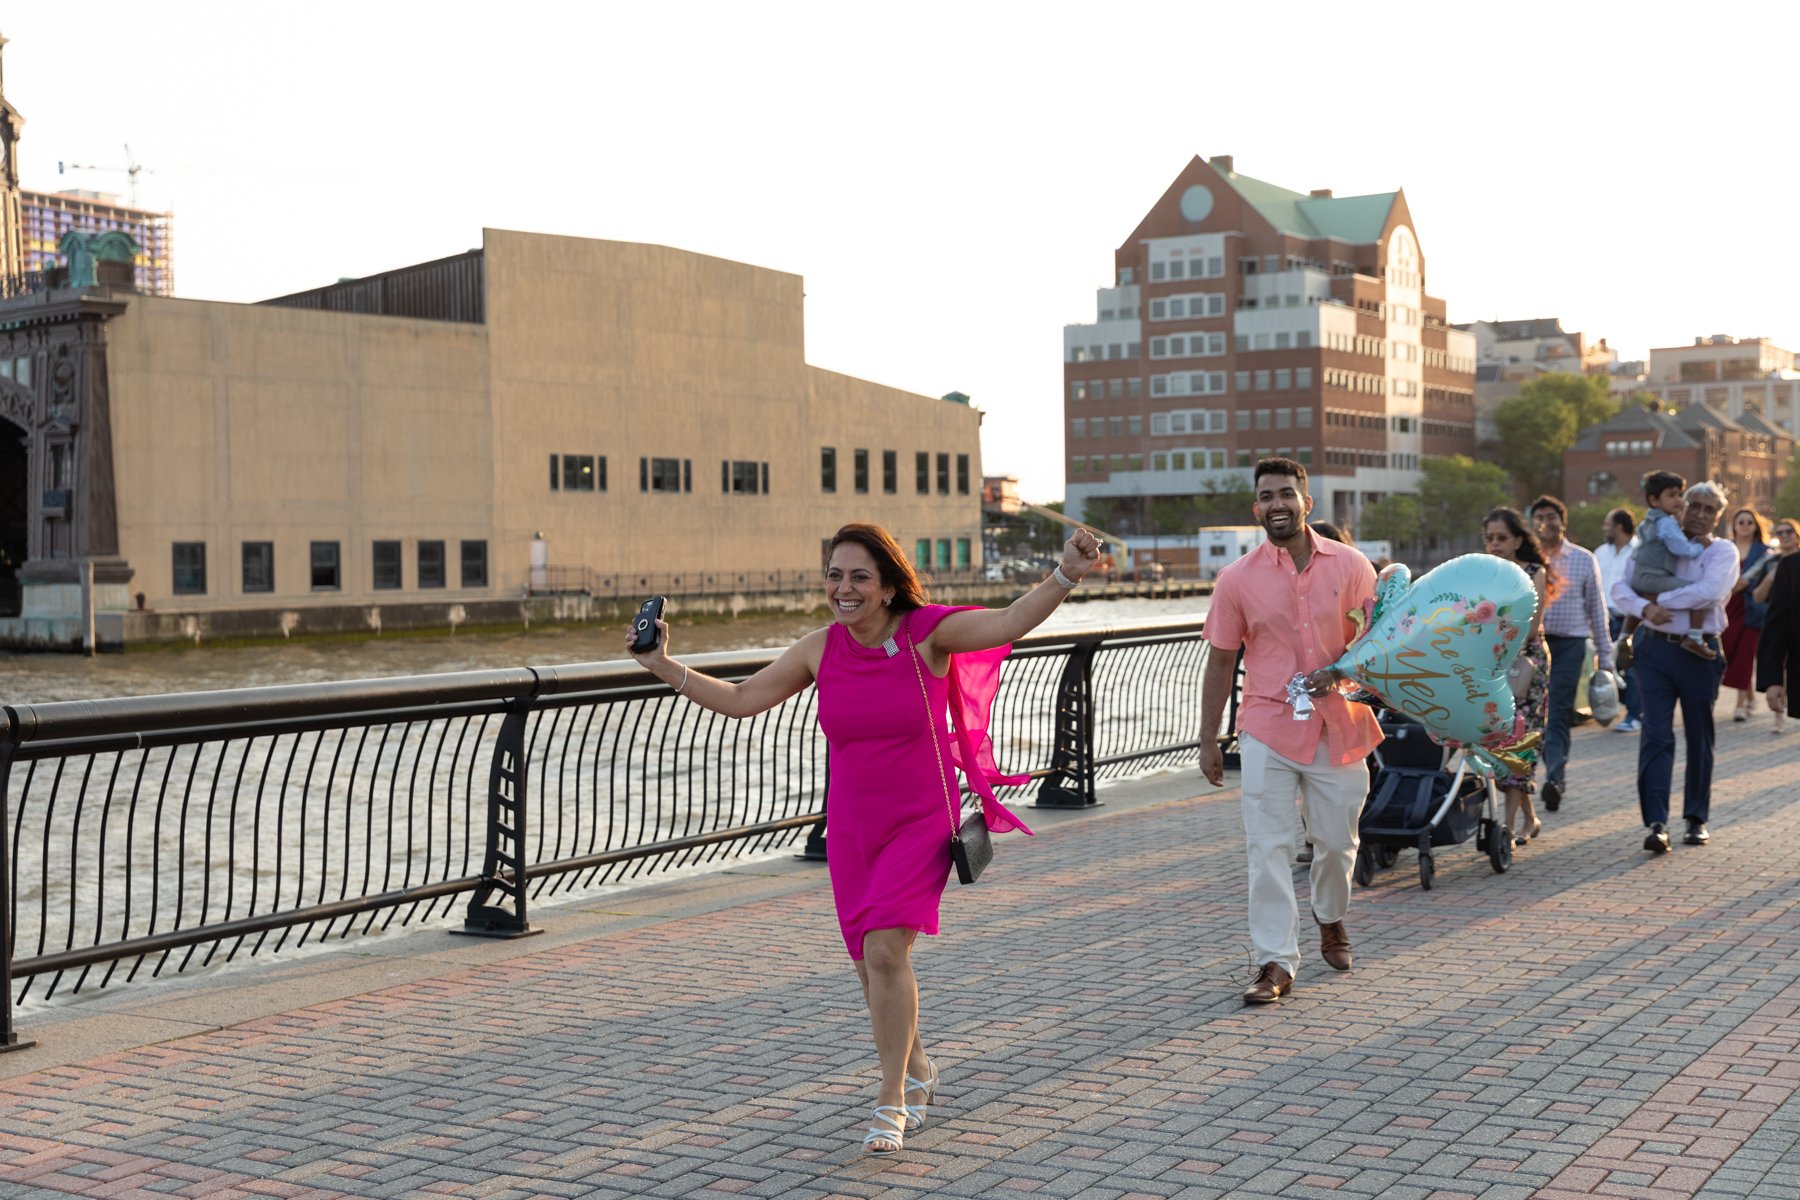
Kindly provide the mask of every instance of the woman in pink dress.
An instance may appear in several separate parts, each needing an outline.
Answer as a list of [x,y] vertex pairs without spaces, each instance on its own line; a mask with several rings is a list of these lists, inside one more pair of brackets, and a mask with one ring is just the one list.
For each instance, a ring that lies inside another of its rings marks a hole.
[[986,717],[1009,644],[1041,623],[1099,559],[1099,538],[1084,528],[1070,536],[1054,574],[1002,610],[932,606],[898,542],[879,526],[852,523],[839,530],[828,546],[826,597],[835,623],[803,637],[766,668],[737,685],[705,676],[668,657],[668,626],[659,620],[659,646],[635,658],[658,678],[706,709],[736,718],[762,713],[816,683],[820,724],[828,742],[831,785],[827,809],[829,869],[842,935],[863,987],[883,1075],[873,1123],[862,1143],[869,1154],[901,1151],[905,1133],[922,1126],[939,1077],[920,1039],[918,992],[909,954],[917,933],[938,933],[938,904],[951,867],[949,838],[960,816],[958,766],[979,794],[990,831],[1028,830],[992,797],[992,782],[1001,781],[986,739]]

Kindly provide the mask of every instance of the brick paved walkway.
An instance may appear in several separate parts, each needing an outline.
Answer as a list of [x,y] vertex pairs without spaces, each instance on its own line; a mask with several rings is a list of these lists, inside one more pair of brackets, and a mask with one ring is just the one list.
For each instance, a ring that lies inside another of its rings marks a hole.
[[[680,904],[677,884],[538,915],[552,936],[497,947],[423,933],[360,955],[401,982],[151,1045],[40,1068],[63,1036],[55,1013],[24,1018],[40,1048],[0,1059],[0,1193],[10,1200],[67,1196],[483,1197],[775,1196],[1330,1197],[1800,1197],[1800,889],[1794,878],[1800,731],[1771,738],[1767,718],[1733,727],[1724,707],[1714,845],[1647,858],[1630,793],[1636,739],[1595,729],[1578,731],[1569,800],[1508,874],[1497,877],[1469,845],[1443,852],[1435,891],[1420,891],[1411,854],[1357,895],[1350,916],[1358,967],[1342,977],[1309,960],[1290,999],[1271,1009],[1243,1008],[1242,845],[1234,791],[1189,799],[1194,773],[1122,787],[1102,812],[1047,819],[1035,843],[1006,838],[989,880],[948,896],[944,936],[920,955],[928,1037],[946,1079],[931,1125],[897,1158],[868,1162],[854,1153],[874,1094],[873,1053],[853,976],[841,956],[822,870],[785,862],[740,873],[730,903]],[[312,968],[277,967],[176,985],[193,1005],[244,989],[299,986]],[[574,937],[581,914],[613,925]]]

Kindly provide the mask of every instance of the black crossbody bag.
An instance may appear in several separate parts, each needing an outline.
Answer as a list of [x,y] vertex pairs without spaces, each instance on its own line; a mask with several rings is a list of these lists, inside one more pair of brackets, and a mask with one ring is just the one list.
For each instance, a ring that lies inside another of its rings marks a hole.
[[991,836],[983,813],[979,810],[958,822],[958,805],[952,799],[942,771],[944,760],[927,691],[924,684],[920,656],[909,632],[907,642],[921,693],[927,724],[932,736],[935,759],[946,804],[951,831],[949,847],[960,885],[968,885],[976,882],[993,857]]

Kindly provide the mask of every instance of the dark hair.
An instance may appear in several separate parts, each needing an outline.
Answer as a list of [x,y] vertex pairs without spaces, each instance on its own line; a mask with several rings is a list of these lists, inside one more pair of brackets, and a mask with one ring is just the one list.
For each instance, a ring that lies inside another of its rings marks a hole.
[[1756,526],[1756,540],[1767,544],[1772,534],[1772,527],[1770,521],[1759,514],[1753,508],[1746,506],[1735,511],[1732,515],[1728,527],[1735,537],[1735,522],[1738,515],[1746,513],[1752,516]]
[[1651,501],[1671,488],[1686,490],[1686,480],[1681,476],[1673,472],[1659,469],[1648,472],[1642,477],[1641,483],[1646,499]]
[[1310,523],[1310,527],[1318,536],[1348,545],[1355,544],[1337,526],[1330,522],[1319,520]]
[[[1537,539],[1519,512],[1511,507],[1501,506],[1492,510],[1483,518],[1482,527],[1495,522],[1503,523],[1511,534],[1521,540],[1517,555],[1518,561],[1537,565],[1546,575],[1546,600],[1552,599],[1561,591],[1561,578],[1553,565],[1546,558]],[[1540,505],[1534,502],[1533,511]]]
[[1282,457],[1259,459],[1253,471],[1253,490],[1264,475],[1292,476],[1297,480],[1299,492],[1306,495],[1308,488],[1308,473],[1305,466],[1294,460]]
[[881,586],[894,588],[895,593],[890,606],[897,614],[919,608],[928,602],[927,591],[897,541],[881,526],[864,523],[852,523],[841,526],[825,548],[827,561],[841,544],[854,543],[865,549],[875,561]]
[[1535,499],[1527,510],[1529,515],[1535,517],[1538,512],[1545,509],[1552,509],[1557,512],[1560,518],[1566,526],[1568,514],[1567,506],[1563,501],[1553,495],[1545,494]]
[[1636,521],[1629,509],[1621,507],[1613,510],[1607,514],[1607,521],[1618,524],[1623,531],[1629,536],[1635,533]]

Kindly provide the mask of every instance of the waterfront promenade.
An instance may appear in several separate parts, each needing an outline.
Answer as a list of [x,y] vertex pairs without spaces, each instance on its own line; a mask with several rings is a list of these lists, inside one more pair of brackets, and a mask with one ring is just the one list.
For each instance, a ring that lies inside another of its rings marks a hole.
[[1567,803],[1503,876],[1467,845],[1441,850],[1435,890],[1421,892],[1411,853],[1357,894],[1349,918],[1358,964],[1348,976],[1324,969],[1310,940],[1296,992],[1274,1008],[1244,1009],[1243,857],[1234,781],[1214,792],[1192,770],[1111,788],[1100,811],[1028,814],[1041,836],[1003,839],[989,877],[946,898],[945,931],[919,955],[927,1036],[945,1077],[931,1124],[896,1158],[865,1160],[856,1151],[874,1095],[873,1043],[836,931],[823,868],[785,859],[533,912],[545,936],[498,943],[420,932],[310,959],[118,991],[95,1002],[19,1015],[36,1048],[0,1057],[0,1196],[15,1200],[69,1196],[484,1197],[762,1196],[1155,1197],[1743,1197],[1800,1200],[1800,885],[1795,884],[1800,730],[1771,737],[1767,714],[1734,726],[1723,703],[1713,845],[1645,856],[1631,790],[1636,738],[1591,728],[1577,730]]

